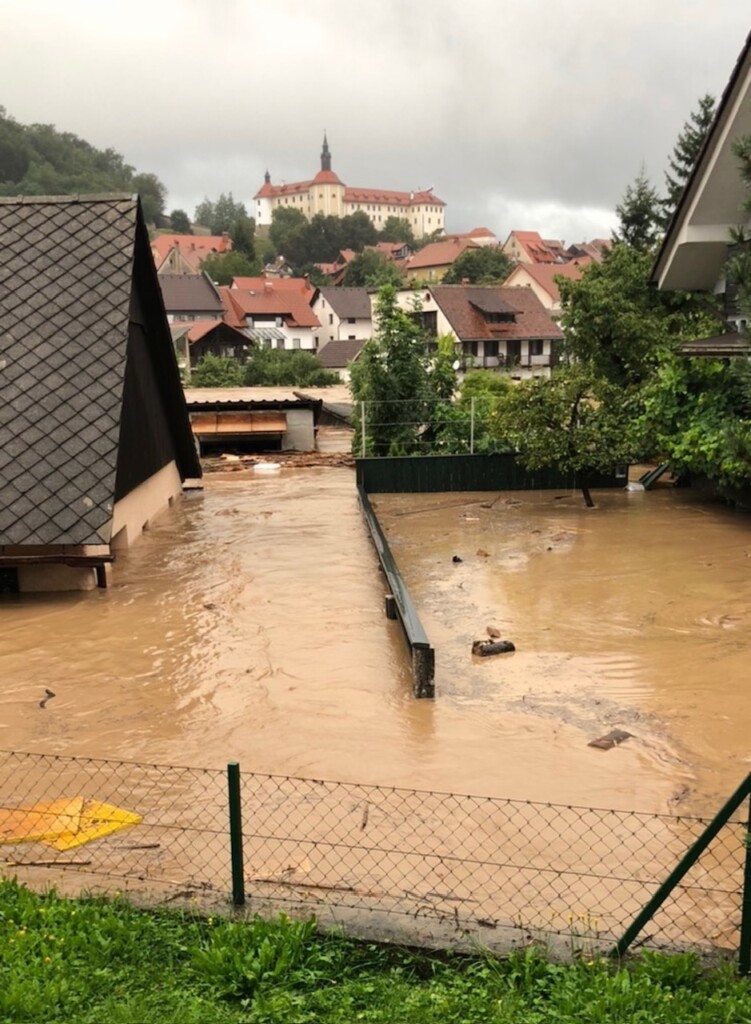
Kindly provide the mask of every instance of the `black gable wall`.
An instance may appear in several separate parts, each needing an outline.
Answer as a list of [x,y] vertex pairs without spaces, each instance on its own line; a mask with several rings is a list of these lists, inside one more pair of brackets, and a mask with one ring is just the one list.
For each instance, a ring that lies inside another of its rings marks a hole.
[[176,458],[171,432],[155,377],[153,365],[148,349],[148,340],[142,324],[131,321],[127,353],[115,491],[115,501],[119,500]]

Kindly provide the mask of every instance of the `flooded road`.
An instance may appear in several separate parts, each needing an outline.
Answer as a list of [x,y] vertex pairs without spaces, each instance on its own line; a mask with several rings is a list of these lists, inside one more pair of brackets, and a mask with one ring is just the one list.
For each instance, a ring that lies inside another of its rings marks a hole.
[[[245,472],[207,477],[204,494],[193,494],[166,515],[115,566],[107,592],[8,599],[0,607],[0,748],[215,767],[234,759],[253,771],[623,808],[710,812],[749,768],[747,733],[751,696],[747,675],[751,604],[749,520],[680,491],[597,493],[598,509],[587,512],[577,497],[533,494],[493,495],[375,495],[377,508],[437,652],[436,701],[414,701],[402,634],[383,614],[383,581],[357,504],[352,471],[320,468],[263,476]],[[518,646],[515,655],[473,660],[468,648],[493,623]],[[635,737],[608,753],[587,747],[587,741],[617,725]],[[56,695],[39,708],[46,687]]]

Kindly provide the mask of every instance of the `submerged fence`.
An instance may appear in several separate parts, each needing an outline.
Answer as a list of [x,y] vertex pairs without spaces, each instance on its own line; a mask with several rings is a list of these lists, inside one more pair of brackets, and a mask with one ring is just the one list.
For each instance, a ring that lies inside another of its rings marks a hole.
[[[734,955],[744,941],[746,970],[751,936],[747,859],[748,817],[738,811],[751,792],[750,775],[717,819],[612,810],[240,772],[232,765],[229,772],[8,752],[0,754],[0,856],[4,872],[34,886],[56,885],[64,893],[125,891],[142,902],[193,901],[207,908],[245,904],[252,910],[315,914],[323,925],[337,923],[351,934],[431,945],[475,938],[502,950],[540,938],[566,950],[625,951],[626,944]],[[671,872],[676,880],[665,900],[622,942],[632,924]],[[714,829],[706,849],[693,857],[708,829]]]

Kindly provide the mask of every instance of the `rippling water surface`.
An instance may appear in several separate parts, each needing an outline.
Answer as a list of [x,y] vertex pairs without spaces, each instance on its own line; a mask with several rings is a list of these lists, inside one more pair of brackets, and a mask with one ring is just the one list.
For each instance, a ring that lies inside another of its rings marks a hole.
[[[207,478],[204,494],[193,494],[163,518],[116,565],[107,592],[17,598],[0,605],[0,747],[213,767],[238,759],[245,769],[617,807],[711,810],[749,768],[750,519],[680,491],[598,493],[598,509],[587,512],[576,495],[537,494],[376,496],[377,506],[438,653],[436,702],[413,701],[403,639],[383,613],[384,585],[359,511],[350,470],[290,470],[268,478],[243,474]],[[518,646],[515,655],[473,660],[469,646],[493,623]],[[586,742],[617,725],[634,737],[608,753],[592,749]],[[57,694],[44,709],[38,707],[46,686]]]

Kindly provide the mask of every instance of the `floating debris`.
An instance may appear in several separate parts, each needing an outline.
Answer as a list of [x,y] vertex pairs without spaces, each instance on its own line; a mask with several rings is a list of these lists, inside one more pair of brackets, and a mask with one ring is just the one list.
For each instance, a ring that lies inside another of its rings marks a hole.
[[588,746],[604,750],[608,750],[619,745],[629,738],[631,738],[633,734],[623,730],[615,729],[603,736],[588,743]]
[[484,657],[515,651],[515,646],[511,641],[499,640],[475,640],[472,644],[472,654],[477,656]]

